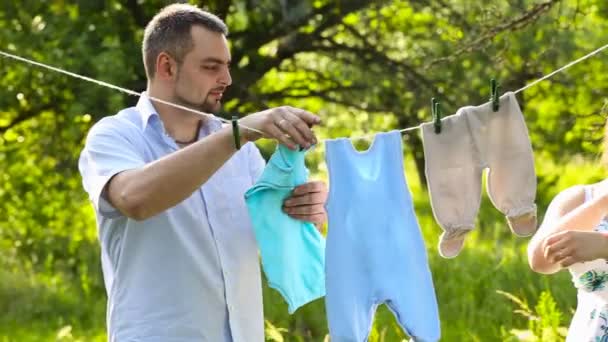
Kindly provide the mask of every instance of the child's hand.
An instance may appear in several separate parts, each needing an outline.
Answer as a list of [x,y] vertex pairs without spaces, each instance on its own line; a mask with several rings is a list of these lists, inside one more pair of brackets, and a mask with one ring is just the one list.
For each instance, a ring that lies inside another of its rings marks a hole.
[[608,258],[608,235],[598,232],[576,231],[564,231],[551,235],[544,240],[544,256],[547,261],[565,268],[577,263],[603,258]]

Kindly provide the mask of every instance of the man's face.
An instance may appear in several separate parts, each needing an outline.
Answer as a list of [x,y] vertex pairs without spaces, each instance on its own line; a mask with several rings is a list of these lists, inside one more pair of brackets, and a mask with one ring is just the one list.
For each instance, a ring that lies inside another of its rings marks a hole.
[[193,48],[184,58],[178,70],[173,96],[175,101],[182,105],[208,113],[216,113],[220,110],[222,96],[228,86],[232,83],[229,68],[231,58],[226,39],[223,34],[211,31],[199,26],[195,26],[190,30],[193,42]]

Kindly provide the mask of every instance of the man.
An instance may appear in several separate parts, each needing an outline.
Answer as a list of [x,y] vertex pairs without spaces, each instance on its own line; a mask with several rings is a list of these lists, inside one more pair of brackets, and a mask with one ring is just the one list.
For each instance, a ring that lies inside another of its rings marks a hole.
[[[84,186],[95,207],[102,253],[102,266],[108,298],[107,315],[109,341],[263,341],[263,316],[259,265],[257,248],[243,196],[262,172],[264,161],[252,141],[262,137],[247,127],[260,131],[291,148],[308,147],[317,141],[310,128],[321,121],[317,116],[299,109],[288,107],[275,108],[251,114],[240,120],[242,149],[236,149],[231,127],[217,120],[151,100],[152,97],[208,113],[218,111],[223,93],[232,82],[229,70],[230,54],[226,40],[227,28],[220,19],[193,6],[180,4],[168,6],[159,12],[146,27],[142,50],[149,88],[135,106],[99,121],[90,131],[79,161]],[[284,210],[294,218],[320,224],[326,221],[324,206],[328,193],[323,182],[311,182],[296,188],[292,197],[285,202]]]

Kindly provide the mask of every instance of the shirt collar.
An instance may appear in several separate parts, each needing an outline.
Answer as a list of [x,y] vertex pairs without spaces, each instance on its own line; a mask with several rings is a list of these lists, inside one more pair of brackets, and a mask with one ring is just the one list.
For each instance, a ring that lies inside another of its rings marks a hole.
[[221,120],[217,117],[213,116],[209,116],[203,126],[208,128],[210,132],[214,132],[218,130],[222,127],[223,124]]
[[142,120],[141,124],[142,132],[146,128],[149,121],[151,117],[156,116],[158,117],[158,113],[151,102],[147,92],[142,92],[142,93],[136,105],[136,108],[140,115]]

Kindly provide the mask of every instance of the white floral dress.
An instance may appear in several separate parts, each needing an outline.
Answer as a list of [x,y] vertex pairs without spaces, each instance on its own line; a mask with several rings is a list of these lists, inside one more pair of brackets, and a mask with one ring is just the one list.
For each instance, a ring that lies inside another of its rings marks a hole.
[[[573,282],[578,291],[577,295],[578,305],[570,326],[566,342],[608,342],[608,261],[604,259],[598,259],[592,261],[575,264],[569,267]],[[608,222],[605,218],[595,229],[597,231],[604,231],[608,232]],[[585,200],[588,201],[591,197],[591,188],[585,187]]]

